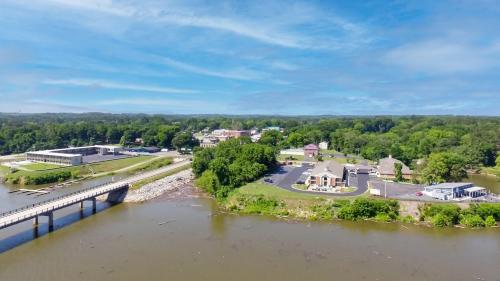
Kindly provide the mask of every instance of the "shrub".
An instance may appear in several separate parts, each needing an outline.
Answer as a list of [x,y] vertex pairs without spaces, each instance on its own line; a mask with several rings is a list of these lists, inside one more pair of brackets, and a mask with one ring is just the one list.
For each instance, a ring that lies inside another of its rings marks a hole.
[[465,226],[473,228],[484,227],[485,225],[485,223],[481,216],[477,215],[466,214],[461,216],[460,223]]
[[472,214],[476,214],[480,216],[481,216],[481,218],[485,219],[489,216],[492,216],[496,221],[500,221],[500,204],[493,204],[483,203],[481,204],[471,204],[469,209]]
[[391,221],[391,217],[388,214],[384,213],[378,213],[375,217],[374,219],[379,222],[389,222]]
[[342,219],[353,220],[362,219],[373,218],[377,216],[377,214],[383,213],[388,216],[390,220],[396,220],[399,214],[399,203],[394,200],[376,200],[364,198],[356,198],[352,203],[348,203],[342,202],[338,215],[338,217]]
[[484,219],[485,226],[490,227],[495,226],[496,224],[496,222],[493,216],[490,216],[486,217],[485,221]]
[[273,198],[267,198],[263,195],[241,195],[237,197],[238,204],[242,213],[253,214],[269,214],[267,215],[276,214],[283,214],[282,208],[284,204],[281,202]]
[[408,216],[400,217],[400,221],[404,223],[414,223],[417,221],[410,215],[406,215]]
[[315,216],[317,219],[328,220],[332,219],[334,216],[334,208],[333,204],[322,204],[318,205],[314,205],[312,208],[313,213],[314,211]]
[[439,214],[439,215],[444,216],[447,223],[445,224],[450,225],[457,224],[459,221],[461,209],[457,205],[451,204],[427,204],[422,207],[421,214],[424,220],[429,220],[433,221],[435,216]]
[[448,217],[441,213],[438,213],[432,217],[431,222],[433,226],[442,227],[449,226],[453,225],[453,224],[449,217]]

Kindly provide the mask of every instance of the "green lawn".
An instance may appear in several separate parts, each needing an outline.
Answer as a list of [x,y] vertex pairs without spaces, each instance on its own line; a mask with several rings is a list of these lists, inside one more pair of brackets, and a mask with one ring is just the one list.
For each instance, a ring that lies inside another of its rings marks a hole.
[[316,200],[322,197],[314,194],[308,194],[293,192],[271,185],[266,184],[257,181],[257,182],[250,183],[244,186],[240,187],[236,192],[247,195],[264,195],[269,197],[273,197],[278,199],[299,200]]
[[22,166],[23,168],[34,171],[38,171],[52,169],[65,167],[60,165],[47,163],[30,163],[32,164],[27,164]]
[[[7,175],[8,179],[13,182],[17,182],[21,178],[28,176],[39,176],[45,173],[68,171],[74,174],[78,177],[83,177],[90,176],[95,174],[104,173],[109,173],[135,165],[139,165],[141,167],[140,163],[146,162],[151,159],[153,159],[153,156],[140,156],[136,157],[133,157],[102,162],[98,163],[76,166],[64,167],[58,169],[46,170],[41,170],[27,171],[19,170],[12,174]],[[147,166],[147,169],[154,167]],[[158,158],[161,159],[167,159],[165,158]]]
[[[297,155],[283,154],[279,154],[277,158],[280,161],[290,160],[295,161],[304,161],[304,155]],[[290,157],[292,157],[292,159],[286,159]]]
[[136,156],[138,157],[133,157],[115,160],[97,163],[86,165],[92,167],[92,168],[95,173],[99,173],[104,172],[113,171],[125,168],[135,164],[138,164],[147,160],[152,159],[153,156]]

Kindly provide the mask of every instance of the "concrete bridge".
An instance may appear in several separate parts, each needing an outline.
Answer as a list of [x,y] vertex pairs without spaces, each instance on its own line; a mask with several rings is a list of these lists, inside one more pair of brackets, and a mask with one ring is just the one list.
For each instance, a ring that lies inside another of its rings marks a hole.
[[13,210],[5,212],[0,214],[0,229],[4,228],[29,220],[34,219],[34,224],[38,226],[38,220],[40,216],[48,216],[48,226],[50,232],[54,229],[53,217],[54,211],[76,204],[81,204],[82,209],[86,200],[92,202],[92,212],[96,213],[96,198],[103,195],[108,194],[107,201],[114,203],[121,202],[125,197],[129,187],[131,184],[186,165],[189,161],[185,160],[153,171],[147,172],[118,181],[104,184],[80,190],[54,198],[29,205]]

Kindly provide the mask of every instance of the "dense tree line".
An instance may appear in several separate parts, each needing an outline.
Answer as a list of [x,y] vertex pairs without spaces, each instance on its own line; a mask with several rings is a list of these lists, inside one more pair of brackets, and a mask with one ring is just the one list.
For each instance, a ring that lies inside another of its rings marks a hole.
[[328,141],[331,149],[350,154],[359,154],[368,159],[375,160],[392,155],[412,167],[416,159],[426,159],[432,154],[447,152],[457,154],[467,169],[485,166],[494,166],[500,144],[500,117],[464,117],[442,116],[431,117],[415,116],[389,117],[334,117],[330,116],[296,117],[244,116],[221,116],[143,115],[91,113],[87,114],[0,114],[0,154],[20,153],[25,151],[70,146],[109,143],[130,143],[141,137],[146,145],[169,147],[195,146],[196,142],[189,135],[206,128],[250,129],[255,128],[261,129],[270,126],[278,126],[284,128],[284,133],[269,132],[262,136],[262,143],[279,147],[301,147],[309,143]]

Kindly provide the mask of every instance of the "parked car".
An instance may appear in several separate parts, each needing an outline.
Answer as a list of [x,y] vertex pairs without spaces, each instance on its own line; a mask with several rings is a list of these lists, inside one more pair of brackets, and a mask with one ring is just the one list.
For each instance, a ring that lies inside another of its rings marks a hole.
[[267,178],[263,180],[265,181],[263,182],[272,183],[273,183],[273,180],[269,178]]
[[416,191],[416,196],[423,196],[423,193],[419,191],[417,193]]

